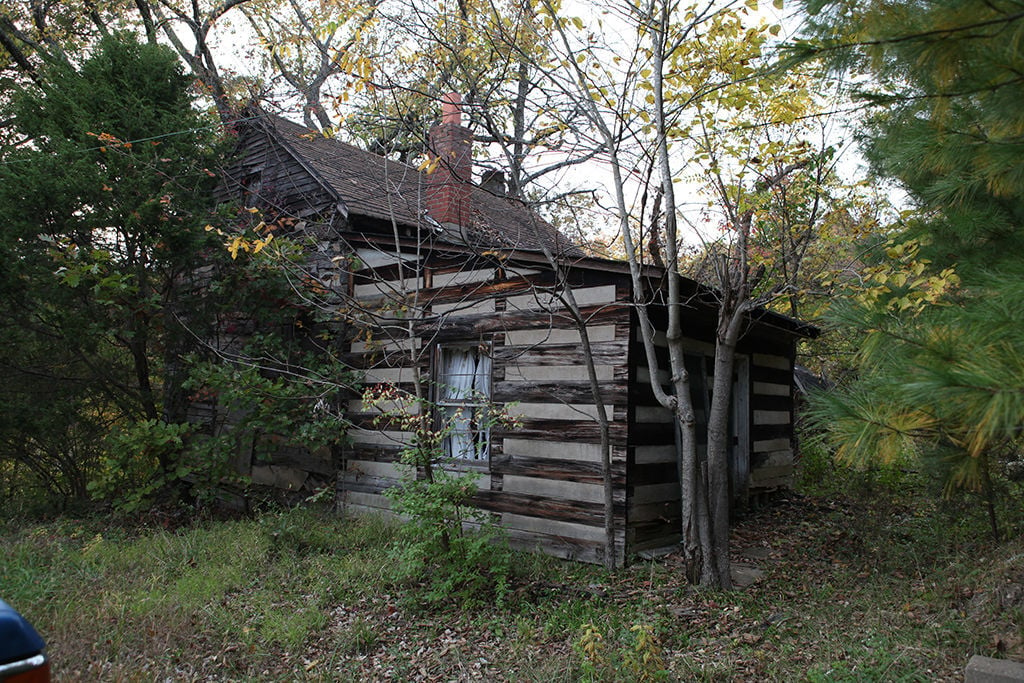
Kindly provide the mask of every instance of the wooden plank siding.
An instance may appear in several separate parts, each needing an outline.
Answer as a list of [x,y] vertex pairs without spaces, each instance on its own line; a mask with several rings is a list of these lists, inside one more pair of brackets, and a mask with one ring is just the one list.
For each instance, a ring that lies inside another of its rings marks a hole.
[[[584,561],[604,561],[604,511],[599,422],[581,347],[579,326],[559,300],[550,271],[493,267],[483,262],[446,263],[443,258],[428,256],[419,269],[412,264],[362,269],[353,275],[353,292],[364,305],[404,306],[406,341],[390,336],[352,344],[348,355],[353,365],[366,368],[368,382],[397,381],[411,387],[415,371],[426,377],[430,370],[430,350],[436,343],[487,343],[492,361],[492,401],[510,406],[519,423],[514,429],[491,428],[489,461],[459,463],[458,467],[481,475],[475,505],[499,518],[514,544]],[[577,274],[573,292],[584,316],[611,429],[614,514],[616,519],[616,563],[624,562],[626,488],[629,324],[628,289],[621,285],[621,276],[589,272]],[[379,424],[374,432],[372,415],[354,411],[349,417],[360,429],[351,432],[352,446],[346,450],[339,486],[340,503],[350,511],[388,510],[388,500],[382,493],[401,482],[401,468],[395,468],[402,446],[412,435],[398,431],[395,424]]]
[[219,201],[240,201],[247,207],[258,207],[264,210],[264,216],[269,223],[281,216],[319,223],[334,210],[337,201],[333,194],[270,134],[265,132],[247,138],[244,150],[236,156],[217,193]]
[[[333,233],[340,219],[338,198],[313,175],[271,135],[264,131],[246,138],[215,191],[217,202],[232,202],[240,209],[259,208],[259,217],[270,225],[283,218],[273,229],[279,235],[313,238],[317,244],[308,251],[305,267],[306,274],[322,282],[324,301],[337,304],[348,288],[349,272],[337,264],[346,261],[351,251]],[[236,472],[250,477],[253,483],[288,492],[303,492],[303,497],[323,488],[336,476],[340,463],[337,453],[328,448],[313,451],[290,443],[288,435],[264,434],[243,439],[233,463]],[[207,342],[227,354],[242,348],[256,330],[251,320],[228,317]],[[237,429],[241,416],[214,403],[197,403],[190,405],[189,420],[201,423],[211,433]],[[207,277],[201,269],[195,273],[201,282]],[[269,441],[273,454],[256,455],[266,451]]]
[[787,353],[752,353],[751,377],[752,381],[751,398],[752,418],[751,472],[750,487],[752,492],[771,491],[792,486],[795,464],[793,441],[794,410],[793,383],[794,353],[791,348]]
[[[681,519],[679,482],[674,427],[669,411],[657,404],[650,382],[652,374],[668,389],[669,365],[667,342],[662,331],[655,338],[658,373],[652,373],[648,367],[638,324],[635,320],[629,353],[631,362],[628,416],[628,457],[626,521],[627,549],[632,552],[671,547],[679,543]],[[735,464],[739,477],[747,473],[747,481],[734,483],[733,490],[742,506],[746,496],[791,484],[793,471],[792,428],[793,418],[792,377],[793,345],[791,340],[780,341],[753,330],[739,345],[736,379],[745,383],[735,389],[746,393],[735,397],[736,408],[745,418],[745,424],[736,423],[736,450],[747,454],[746,469]],[[713,377],[714,331],[706,317],[695,316],[687,319],[685,346],[692,383],[709,393]],[[706,413],[699,400],[695,400],[695,415],[698,424],[697,437],[699,456],[706,448]]]

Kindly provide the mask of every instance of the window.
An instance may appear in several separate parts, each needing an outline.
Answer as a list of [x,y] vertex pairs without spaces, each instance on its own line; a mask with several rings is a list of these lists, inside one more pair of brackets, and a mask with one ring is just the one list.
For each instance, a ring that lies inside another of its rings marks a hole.
[[476,345],[444,345],[438,347],[436,362],[436,399],[438,424],[447,431],[442,445],[446,456],[456,459],[476,461],[488,459],[489,433],[483,419],[487,412],[491,391],[491,360],[486,346]]

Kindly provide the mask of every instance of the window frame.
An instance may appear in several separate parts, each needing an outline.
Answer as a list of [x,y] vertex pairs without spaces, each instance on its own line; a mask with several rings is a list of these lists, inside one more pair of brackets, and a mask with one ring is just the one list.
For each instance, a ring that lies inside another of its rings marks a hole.
[[[432,354],[432,400],[434,412],[433,421],[435,429],[441,430],[451,410],[468,409],[472,412],[468,422],[470,427],[464,432],[472,435],[472,454],[467,456],[469,449],[464,448],[456,450],[452,444],[452,434],[441,439],[441,447],[444,459],[460,466],[489,466],[491,452],[490,427],[477,428],[475,417],[480,408],[485,408],[492,403],[493,389],[493,345],[487,341],[469,342],[452,341],[437,343]],[[452,387],[444,381],[451,376],[451,372],[446,372],[446,363],[450,358],[447,353],[453,350],[461,351],[470,350],[474,352],[474,379],[470,388],[473,393],[467,397],[445,397],[446,389]],[[480,391],[477,385],[480,359],[486,359],[486,392]]]

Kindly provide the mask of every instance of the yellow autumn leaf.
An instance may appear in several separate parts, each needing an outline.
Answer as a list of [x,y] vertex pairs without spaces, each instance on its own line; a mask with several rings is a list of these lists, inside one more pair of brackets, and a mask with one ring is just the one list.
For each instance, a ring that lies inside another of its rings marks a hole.
[[268,245],[273,239],[273,233],[269,233],[266,239],[262,240],[257,240],[254,244],[253,254],[259,253],[262,249]]
[[440,157],[434,158],[427,157],[422,160],[418,166],[419,171],[429,174],[435,171],[440,161]]
[[237,259],[237,257],[239,250],[249,251],[249,244],[241,236],[236,236],[228,243],[227,247],[232,259]]

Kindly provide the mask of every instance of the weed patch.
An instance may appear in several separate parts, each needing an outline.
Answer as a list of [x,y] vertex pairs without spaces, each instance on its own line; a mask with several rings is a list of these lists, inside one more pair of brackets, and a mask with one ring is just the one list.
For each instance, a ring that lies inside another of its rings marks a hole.
[[503,604],[427,599],[427,587],[402,577],[394,562],[395,529],[380,520],[345,520],[309,509],[267,513],[255,519],[206,521],[173,529],[133,527],[88,517],[0,525],[2,591],[46,634],[59,680],[213,679],[222,680],[524,680],[528,681],[745,680],[958,680],[970,654],[1024,657],[1024,541],[996,545],[985,540],[984,527],[958,517],[956,528],[944,527],[952,512],[931,504],[886,495],[867,499],[796,496],[749,516],[733,530],[734,561],[757,567],[764,577],[746,589],[729,592],[697,591],[684,583],[678,557],[639,563],[618,572],[514,552]]

